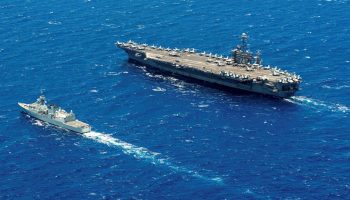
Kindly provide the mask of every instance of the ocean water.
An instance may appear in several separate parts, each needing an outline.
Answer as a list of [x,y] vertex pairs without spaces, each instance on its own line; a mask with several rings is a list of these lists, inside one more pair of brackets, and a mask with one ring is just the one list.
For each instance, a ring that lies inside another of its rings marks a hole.
[[[289,199],[350,199],[350,19],[350,0],[302,0],[230,1],[184,0],[178,1],[162,0],[158,1],[150,0],[101,1],[91,0],[62,1],[1,0],[0,8],[0,199]],[[185,48],[189,47],[225,55],[235,46],[242,31],[249,33],[251,50],[262,50],[264,63],[298,73],[303,77],[302,90],[290,99],[279,100],[253,94],[223,91],[149,70],[144,67],[128,63],[126,54],[114,46],[115,41],[131,40],[170,47]],[[43,123],[20,112],[17,102],[34,102],[43,88],[48,100],[76,113],[79,119],[93,125],[93,132],[80,135]]]

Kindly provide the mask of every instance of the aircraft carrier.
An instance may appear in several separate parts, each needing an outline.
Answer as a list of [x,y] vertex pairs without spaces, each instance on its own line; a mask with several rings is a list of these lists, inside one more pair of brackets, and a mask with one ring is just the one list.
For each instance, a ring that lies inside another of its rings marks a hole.
[[241,36],[241,43],[236,48],[232,50],[232,56],[226,57],[220,55],[204,52],[198,52],[194,49],[174,49],[159,47],[153,45],[139,44],[132,41],[124,42],[117,42],[116,46],[124,50],[128,55],[130,61],[135,62],[167,72],[215,84],[221,86],[253,92],[280,98],[287,98],[293,95],[299,90],[299,86],[302,79],[299,75],[282,70],[276,67],[264,66],[263,67],[260,50],[254,56],[247,47],[248,35],[244,33]]

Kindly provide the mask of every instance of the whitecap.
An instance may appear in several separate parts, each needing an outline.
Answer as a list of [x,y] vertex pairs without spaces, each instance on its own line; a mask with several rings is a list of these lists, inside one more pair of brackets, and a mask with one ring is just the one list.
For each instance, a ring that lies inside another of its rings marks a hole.
[[53,25],[58,25],[63,24],[61,22],[57,21],[48,21],[48,24]]
[[145,28],[145,25],[137,25],[137,29],[139,29],[140,30]]
[[158,87],[151,90],[154,90],[152,91],[160,92],[164,92],[167,90],[164,88]]
[[110,76],[114,76],[119,75],[119,73],[113,72],[108,72],[107,75]]
[[253,194],[253,193],[250,189],[246,189],[244,192],[244,194]]
[[205,108],[210,106],[207,104],[201,104],[197,106],[200,108]]

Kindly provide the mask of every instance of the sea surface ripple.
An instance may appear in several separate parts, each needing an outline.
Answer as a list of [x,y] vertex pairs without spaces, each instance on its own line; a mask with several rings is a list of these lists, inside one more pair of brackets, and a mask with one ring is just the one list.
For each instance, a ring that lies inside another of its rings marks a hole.
[[[171,1],[138,0],[112,1],[81,0],[39,1],[1,0],[0,5],[0,145],[0,199],[350,199],[350,78],[350,22],[350,0],[309,0],[223,1],[193,0]],[[192,48],[228,56],[243,31],[250,35],[250,47],[253,52],[260,49],[263,55],[263,62],[301,75],[303,79],[300,92],[288,99],[280,100],[247,93],[222,91],[193,82],[162,74],[144,67],[128,63],[126,54],[114,46],[114,42],[131,40],[165,47]],[[16,102],[34,102],[43,88],[48,100],[68,110],[72,109],[80,120],[87,122],[93,126],[94,131],[81,135],[51,126],[21,113]]]

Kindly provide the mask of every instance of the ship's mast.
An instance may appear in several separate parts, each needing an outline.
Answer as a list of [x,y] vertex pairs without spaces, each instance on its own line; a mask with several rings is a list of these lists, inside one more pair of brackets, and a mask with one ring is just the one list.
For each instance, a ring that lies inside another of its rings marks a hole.
[[254,58],[255,58],[255,64],[261,65],[262,64],[261,51],[259,50],[257,50],[256,55]]
[[242,33],[241,38],[241,44],[240,46],[242,51],[245,52],[248,50],[247,46],[249,37],[246,33]]
[[46,99],[44,95],[39,95],[41,96],[37,99],[37,103],[40,105],[45,105],[46,103]]

